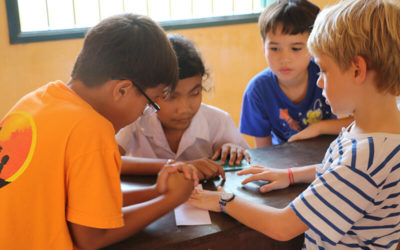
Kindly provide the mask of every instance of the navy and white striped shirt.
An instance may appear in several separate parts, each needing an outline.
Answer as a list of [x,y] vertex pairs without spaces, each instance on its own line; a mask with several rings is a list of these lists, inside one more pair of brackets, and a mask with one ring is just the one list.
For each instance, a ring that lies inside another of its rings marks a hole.
[[320,168],[317,168],[315,181],[300,195],[290,205],[297,215],[310,229],[305,234],[305,248],[310,249],[395,249],[400,236],[400,134],[389,134],[379,133],[356,135],[343,131],[335,141],[331,143]]

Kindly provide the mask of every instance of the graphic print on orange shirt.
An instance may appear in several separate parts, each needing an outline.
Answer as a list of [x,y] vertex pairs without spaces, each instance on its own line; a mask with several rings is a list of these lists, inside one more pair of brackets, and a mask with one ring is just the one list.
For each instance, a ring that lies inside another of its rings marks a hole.
[[290,127],[292,129],[298,132],[299,130],[300,132],[301,128],[298,122],[291,117],[288,112],[288,109],[279,109],[280,113],[280,119],[281,119],[285,120]]
[[0,188],[3,187],[17,179],[27,168],[32,158],[36,144],[37,133],[35,124],[31,115],[25,112],[15,111],[6,116],[0,123]]

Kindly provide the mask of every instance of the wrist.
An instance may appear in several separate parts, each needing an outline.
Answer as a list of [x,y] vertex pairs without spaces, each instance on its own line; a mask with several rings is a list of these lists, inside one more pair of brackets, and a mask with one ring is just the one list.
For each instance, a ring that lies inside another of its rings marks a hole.
[[221,194],[219,202],[219,206],[221,211],[222,212],[226,213],[226,209],[225,211],[226,206],[229,202],[233,201],[235,197],[235,194],[231,193],[227,193],[225,192]]
[[292,168],[287,168],[288,175],[289,181],[289,185],[294,185],[295,183],[295,181],[293,173]]

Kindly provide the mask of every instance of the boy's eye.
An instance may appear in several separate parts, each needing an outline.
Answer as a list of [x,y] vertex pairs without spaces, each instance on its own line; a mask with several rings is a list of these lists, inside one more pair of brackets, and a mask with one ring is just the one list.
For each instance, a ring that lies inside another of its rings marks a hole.
[[195,90],[197,91],[193,91],[191,94],[191,96],[198,96],[201,92],[201,90]]
[[269,47],[269,50],[274,51],[278,51],[278,48],[276,47]]
[[294,51],[300,51],[303,49],[299,47],[295,47],[291,49]]

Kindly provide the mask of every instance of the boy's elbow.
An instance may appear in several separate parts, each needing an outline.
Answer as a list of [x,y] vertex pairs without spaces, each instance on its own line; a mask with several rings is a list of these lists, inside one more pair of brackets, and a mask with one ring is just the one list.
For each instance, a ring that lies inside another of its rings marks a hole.
[[104,240],[104,236],[107,231],[108,230],[87,227],[72,223],[69,223],[69,227],[72,239],[73,239],[74,244],[77,248],[82,250],[87,249],[98,249],[106,246],[102,240]]
[[275,219],[272,223],[268,223],[268,230],[263,233],[273,239],[279,241],[288,241],[293,239],[305,232],[309,228],[301,221],[300,221],[291,209],[292,208],[287,208],[282,210],[281,213],[275,216],[276,221]]
[[272,233],[268,234],[263,233],[273,239],[278,241],[282,241],[282,242],[291,240],[297,236],[298,235],[293,235],[284,230],[276,230]]

